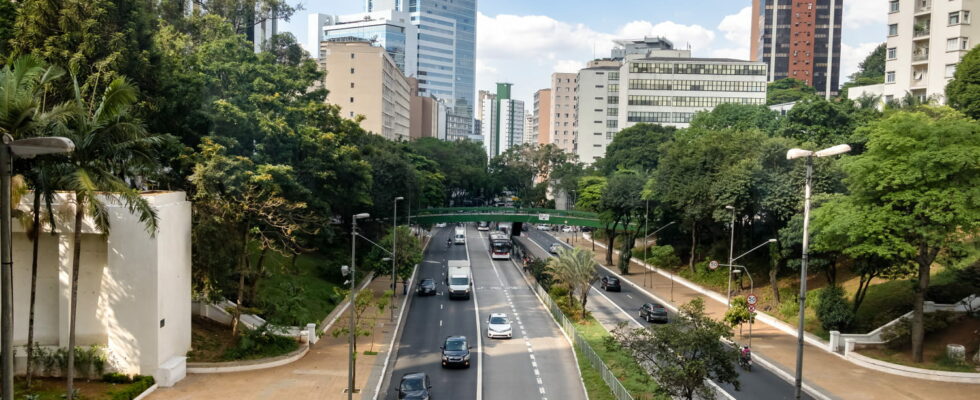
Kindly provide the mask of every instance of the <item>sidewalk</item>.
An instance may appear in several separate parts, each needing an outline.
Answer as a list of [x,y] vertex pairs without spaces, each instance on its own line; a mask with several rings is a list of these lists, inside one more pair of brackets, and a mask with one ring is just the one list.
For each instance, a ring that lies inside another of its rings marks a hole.
[[[837,355],[808,344],[804,347],[804,382],[825,390],[834,397],[845,399],[941,399],[945,400],[976,399],[980,390],[978,385],[930,381],[898,376],[860,367]],[[753,327],[753,351],[765,357],[791,376],[795,374],[797,343],[796,337],[765,323],[757,322]],[[696,297],[706,297],[679,282],[673,282],[673,296],[671,300],[671,283],[669,278],[656,273],[650,273],[644,278],[645,268],[634,259],[630,267],[630,275],[623,276],[635,286],[644,288],[659,298],[676,306],[684,304]],[[724,303],[707,297],[705,303],[707,313],[715,318],[721,319],[727,309]],[[596,241],[595,253],[597,262],[604,265],[605,248]],[[589,251],[593,245],[586,239],[579,238],[571,244]],[[736,329],[736,342],[748,341],[748,327],[743,330],[745,337],[740,337]],[[618,260],[618,251],[614,251],[614,262]],[[618,273],[616,266],[609,268]]]
[[[311,348],[307,355],[294,363],[270,369],[224,374],[191,374],[171,388],[160,388],[149,396],[148,400],[235,399],[280,399],[299,400],[346,399],[348,363],[348,345],[346,335],[336,338],[331,335],[332,328],[348,322],[349,309],[334,324]],[[375,306],[365,312],[376,318],[378,326],[375,332],[373,350],[379,353],[372,356],[364,355],[364,351],[372,349],[372,337],[359,337],[355,387],[361,390],[366,399],[374,395],[394,328],[394,324],[389,322],[388,311],[379,314]],[[374,279],[367,287],[379,295],[389,288],[390,278],[381,276]],[[404,296],[399,293],[395,300],[399,307]],[[354,399],[361,399],[361,393],[355,393]]]

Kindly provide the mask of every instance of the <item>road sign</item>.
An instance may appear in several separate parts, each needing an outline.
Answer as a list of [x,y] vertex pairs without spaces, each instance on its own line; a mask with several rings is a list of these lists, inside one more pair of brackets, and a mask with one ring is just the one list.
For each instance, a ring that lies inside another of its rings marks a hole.
[[756,309],[755,305],[751,304],[749,305],[748,306],[748,311],[751,313],[755,313]]
[[719,262],[714,260],[709,262],[709,268],[712,270],[716,270],[718,267],[719,266]]
[[747,303],[750,305],[754,305],[757,303],[757,299],[756,295],[752,294],[751,294],[747,296]]
[[537,218],[541,221],[549,221],[550,217],[550,214],[539,214]]

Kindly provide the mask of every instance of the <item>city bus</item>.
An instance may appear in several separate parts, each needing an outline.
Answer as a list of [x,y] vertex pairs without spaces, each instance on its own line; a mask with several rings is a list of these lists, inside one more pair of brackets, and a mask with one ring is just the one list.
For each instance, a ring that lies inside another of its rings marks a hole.
[[494,232],[489,235],[489,251],[492,259],[509,259],[511,254],[512,244],[509,235],[501,232]]

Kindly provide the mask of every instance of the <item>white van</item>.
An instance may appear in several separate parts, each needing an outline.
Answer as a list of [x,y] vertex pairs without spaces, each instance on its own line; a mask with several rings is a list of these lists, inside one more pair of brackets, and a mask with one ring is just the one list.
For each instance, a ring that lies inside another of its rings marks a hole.
[[469,261],[465,260],[449,260],[447,263],[448,269],[447,284],[449,288],[448,295],[450,299],[458,298],[469,299],[472,288],[472,274],[471,276]]
[[466,239],[465,231],[465,227],[456,227],[454,233],[454,243],[457,244],[465,244],[465,237]]

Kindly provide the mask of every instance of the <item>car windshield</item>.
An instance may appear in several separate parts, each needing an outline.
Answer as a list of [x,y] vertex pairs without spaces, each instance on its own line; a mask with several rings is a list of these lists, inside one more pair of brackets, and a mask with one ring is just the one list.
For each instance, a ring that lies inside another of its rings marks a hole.
[[491,317],[489,323],[492,324],[498,325],[499,324],[507,324],[508,322],[506,317],[496,316],[495,317]]
[[434,280],[432,279],[426,279],[421,282],[422,287],[423,286],[434,286]]
[[608,278],[607,282],[612,283],[617,283],[619,282],[617,278],[609,277],[611,278]]
[[467,346],[465,340],[448,340],[445,346],[445,350],[450,351],[457,351],[466,350]]
[[468,278],[462,277],[452,277],[454,278],[450,278],[450,285],[467,285],[468,283]]
[[413,378],[411,379],[406,379],[401,382],[401,391],[415,391],[423,389],[423,384],[421,379]]

